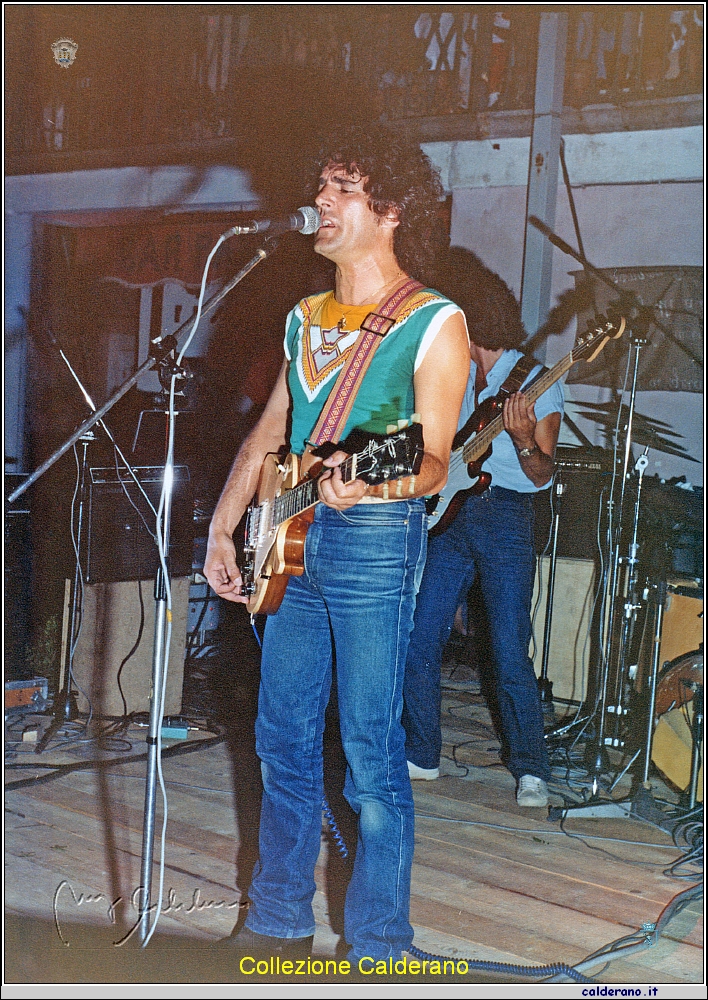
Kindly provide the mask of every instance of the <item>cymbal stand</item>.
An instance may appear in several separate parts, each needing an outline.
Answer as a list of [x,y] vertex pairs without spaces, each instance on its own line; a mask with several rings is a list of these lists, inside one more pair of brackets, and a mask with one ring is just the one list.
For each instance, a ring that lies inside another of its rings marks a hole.
[[642,486],[644,473],[648,465],[648,445],[635,464],[635,471],[638,475],[637,488],[634,510],[632,537],[626,562],[628,568],[626,578],[623,583],[623,590],[626,596],[623,607],[624,615],[616,657],[617,670],[615,674],[613,736],[611,746],[622,746],[621,736],[622,722],[628,711],[626,704],[628,697],[630,680],[628,658],[631,648],[637,612],[641,607],[636,594],[638,558],[638,525]]
[[[614,655],[614,645],[613,640],[616,611],[620,586],[620,548],[626,489],[632,442],[632,430],[635,407],[640,351],[647,342],[645,338],[632,336],[630,343],[634,353],[633,373],[625,435],[625,444],[621,486],[616,517],[614,511],[615,502],[611,494],[609,501],[610,525],[608,534],[611,550],[611,566],[610,579],[603,604],[601,622],[601,653],[599,661],[600,677],[597,686],[599,691],[597,735],[586,745],[585,762],[592,779],[592,796],[596,796],[599,789],[601,773],[610,769],[606,746],[614,744],[615,737],[605,737],[606,715],[611,711],[617,715],[622,709],[619,703],[608,707],[608,691],[610,671]],[[620,396],[620,412],[624,404]]]
[[550,556],[544,629],[541,674],[537,680],[540,693],[541,703],[544,717],[551,725],[555,720],[553,704],[552,683],[548,678],[548,665],[549,661],[557,560],[557,549],[562,497],[566,487],[563,483],[557,480],[553,488],[555,495],[552,537],[552,547]]
[[80,468],[77,496],[78,502],[78,510],[75,530],[74,530],[72,509],[72,535],[75,552],[75,565],[71,596],[71,608],[69,622],[69,641],[67,646],[66,659],[62,658],[60,679],[54,700],[52,721],[35,748],[35,753],[42,753],[47,747],[54,736],[66,722],[72,721],[77,718],[76,692],[72,690],[74,654],[81,620],[81,597],[83,586],[81,559],[83,539],[84,510],[86,498],[86,481],[88,445],[96,439],[93,431],[89,431],[80,438],[83,451]]

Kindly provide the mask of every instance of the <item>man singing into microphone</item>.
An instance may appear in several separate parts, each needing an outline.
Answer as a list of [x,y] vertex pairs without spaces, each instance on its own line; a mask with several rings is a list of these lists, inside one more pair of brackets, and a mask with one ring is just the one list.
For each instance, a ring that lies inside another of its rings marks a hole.
[[231,536],[255,490],[263,458],[288,443],[291,452],[303,454],[338,375],[351,356],[362,326],[377,325],[376,315],[399,303],[358,387],[341,440],[354,428],[385,434],[387,425],[419,413],[426,447],[419,475],[381,486],[343,480],[339,466],[346,455],[340,449],[328,458],[305,548],[305,573],[291,578],[279,611],[266,620],[256,735],[264,786],[258,863],[250,894],[252,903],[245,926],[233,940],[237,955],[302,955],[310,952],[315,925],[312,907],[322,822],[324,716],[334,671],[343,745],[348,765],[344,794],[359,818],[356,857],[345,904],[345,931],[350,960],[398,958],[413,940],[409,917],[410,876],[413,850],[413,805],[401,723],[403,674],[415,602],[426,550],[426,517],[422,498],[443,486],[470,364],[465,319],[454,303],[412,281],[409,275],[422,274],[429,250],[440,186],[424,154],[386,135],[353,130],[328,145],[320,159],[317,205],[322,219],[314,250],[336,263],[335,289],[300,301],[287,319],[283,368],[263,415],[239,452],[212,520],[205,572],[213,589],[228,600],[245,601]]

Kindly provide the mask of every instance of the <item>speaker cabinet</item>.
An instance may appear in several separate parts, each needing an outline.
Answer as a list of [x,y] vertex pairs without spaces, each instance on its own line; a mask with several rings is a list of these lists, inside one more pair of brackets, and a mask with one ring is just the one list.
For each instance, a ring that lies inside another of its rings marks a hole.
[[671,661],[698,648],[703,641],[703,592],[697,589],[693,592],[688,588],[681,586],[677,580],[675,584],[669,583],[668,587],[662,627],[659,662],[660,667],[667,661]]
[[[548,679],[552,682],[554,700],[569,702],[580,702],[586,697],[591,646],[590,637],[595,571],[594,561],[590,559],[557,557],[548,666]],[[550,558],[546,556],[538,560],[539,567],[536,576],[532,606],[533,611],[534,665],[537,675],[541,673]]]
[[[86,559],[86,582],[92,584],[143,580],[155,575],[159,562],[157,546],[148,529],[155,531],[155,516],[145,496],[124,469],[119,480],[116,468],[91,468]],[[191,574],[194,531],[193,516],[193,493],[188,467],[175,465],[170,532],[170,573],[177,577]],[[133,470],[150,502],[157,509],[162,485],[163,467],[138,467]]]
[[[154,639],[155,605],[153,580],[111,583],[99,583],[85,586],[81,630],[74,657],[73,672],[76,685],[79,689],[78,709],[86,714],[91,706],[94,714],[102,716],[121,716],[125,713],[148,712],[152,680],[152,662]],[[187,576],[172,579],[172,631],[164,713],[168,715],[179,714],[181,710],[190,580]],[[138,638],[142,618],[143,626],[139,644],[133,653],[129,655]]]

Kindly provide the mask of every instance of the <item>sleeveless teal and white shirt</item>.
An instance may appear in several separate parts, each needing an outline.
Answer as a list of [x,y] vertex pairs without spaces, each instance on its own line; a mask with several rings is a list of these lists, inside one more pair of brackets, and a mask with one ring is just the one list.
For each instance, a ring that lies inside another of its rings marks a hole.
[[[410,417],[414,410],[414,375],[443,324],[452,315],[462,312],[457,305],[431,289],[423,289],[411,298],[405,310],[378,347],[359,389],[342,437],[355,429],[384,434],[388,425]],[[359,335],[359,330],[323,329],[319,322],[325,302],[334,295],[332,291],[304,298],[290,313],[286,322],[285,353],[289,362],[288,385],[292,400],[292,423],[290,451],[302,454],[339,373]]]

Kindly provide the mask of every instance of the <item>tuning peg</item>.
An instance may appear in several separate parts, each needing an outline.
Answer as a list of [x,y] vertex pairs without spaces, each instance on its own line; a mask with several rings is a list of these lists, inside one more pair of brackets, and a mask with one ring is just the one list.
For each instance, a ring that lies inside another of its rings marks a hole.
[[390,435],[396,433],[398,429],[399,429],[397,424],[388,424],[386,428],[386,433]]
[[417,424],[421,423],[421,418],[419,413],[413,413],[411,416],[410,420],[411,424]]
[[399,419],[397,422],[397,430],[401,430],[407,427],[409,423],[410,422],[406,419]]

